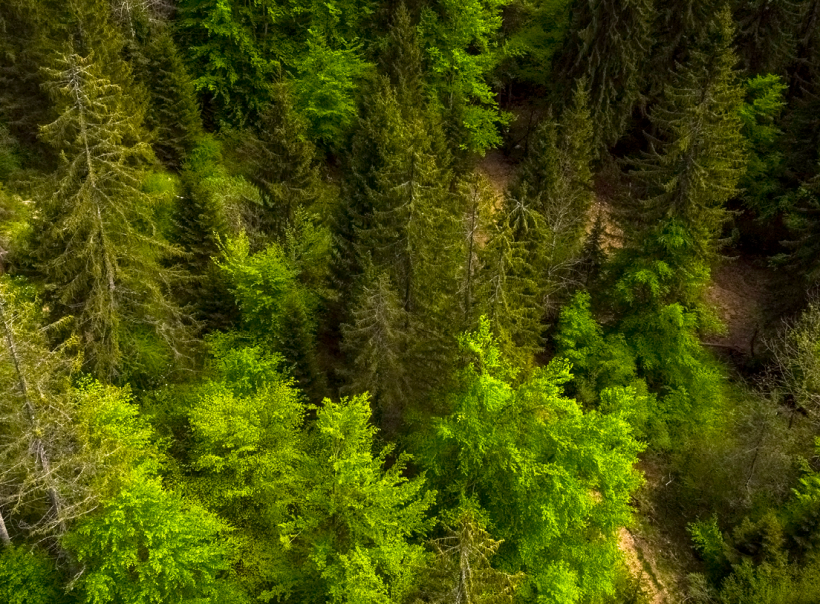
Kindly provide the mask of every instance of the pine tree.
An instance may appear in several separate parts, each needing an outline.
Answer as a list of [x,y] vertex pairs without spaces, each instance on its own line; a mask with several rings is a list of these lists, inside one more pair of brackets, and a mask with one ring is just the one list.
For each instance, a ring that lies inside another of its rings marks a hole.
[[735,70],[737,60],[732,48],[733,27],[730,14],[726,8],[701,40],[698,48],[692,50],[690,60],[677,73],[674,84],[666,88],[664,102],[652,111],[651,120],[659,132],[658,138],[650,137],[650,152],[634,162],[633,176],[640,189],[640,203],[631,216],[634,223],[649,229],[664,220],[675,219],[695,237],[697,251],[703,258],[715,250],[715,240],[729,215],[724,204],[736,194],[738,182],[745,168],[745,144],[741,134],[741,123],[738,111],[744,98]]
[[54,122],[42,127],[42,137],[60,151],[63,163],[55,178],[53,196],[40,198],[36,226],[35,256],[44,274],[56,317],[75,314],[78,330],[83,339],[88,367],[100,378],[109,380],[121,375],[127,356],[134,354],[135,336],[145,329],[177,356],[185,333],[181,315],[167,294],[175,279],[175,271],[162,266],[163,259],[178,252],[160,237],[152,223],[150,199],[141,189],[141,168],[153,159],[150,148],[143,140],[140,113],[132,113],[120,102],[124,91],[101,74],[94,59],[73,53],[61,55],[56,68],[45,69],[61,115]]
[[402,413],[407,407],[412,390],[411,378],[412,364],[409,359],[410,335],[407,330],[408,319],[387,273],[372,274],[376,271],[371,269],[365,277],[365,282],[351,313],[351,323],[341,326],[343,337],[342,350],[351,355],[350,368],[345,371],[349,380],[346,390],[355,395],[367,392],[380,412],[381,426],[390,434],[395,433],[401,422]]
[[461,299],[462,323],[463,329],[473,329],[477,324],[480,305],[487,295],[486,284],[482,282],[482,250],[493,227],[492,220],[493,205],[498,199],[489,180],[475,172],[459,183],[458,194],[464,198],[465,213],[462,219],[463,261],[459,276],[458,295]]
[[595,128],[595,149],[603,150],[614,145],[626,130],[634,108],[640,99],[646,75],[646,67],[652,45],[652,20],[655,14],[655,0],[581,0],[573,13],[573,22],[562,57],[558,61],[556,73],[560,74],[563,90],[572,91],[577,80],[586,78],[590,92],[590,110]]
[[791,62],[794,58],[797,44],[796,35],[801,11],[797,3],[792,0],[745,0],[737,4],[736,19],[738,32],[737,49],[744,68],[750,75],[774,74],[785,76]]
[[235,132],[239,140],[234,152],[238,163],[237,169],[265,193],[266,210],[263,215],[263,229],[268,233],[281,235],[288,224],[292,223],[299,208],[308,207],[322,195],[319,170],[315,163],[316,149],[307,137],[307,125],[295,109],[292,96],[286,84],[277,84],[272,87],[272,101],[260,115],[258,127],[253,130]]
[[447,513],[447,520],[443,522],[444,535],[431,541],[436,556],[422,581],[420,591],[425,599],[419,601],[441,604],[454,601],[466,604],[511,604],[514,600],[514,593],[523,578],[523,573],[509,574],[493,567],[492,560],[497,554],[502,542],[492,538],[487,529],[488,519],[474,501],[465,501],[454,511]]
[[135,78],[148,90],[149,102],[145,118],[145,126],[152,136],[152,145],[158,158],[167,166],[179,170],[186,156],[193,149],[197,139],[203,132],[196,92],[192,80],[188,74],[175,44],[167,28],[154,33],[141,50],[141,57],[131,62],[135,65]]

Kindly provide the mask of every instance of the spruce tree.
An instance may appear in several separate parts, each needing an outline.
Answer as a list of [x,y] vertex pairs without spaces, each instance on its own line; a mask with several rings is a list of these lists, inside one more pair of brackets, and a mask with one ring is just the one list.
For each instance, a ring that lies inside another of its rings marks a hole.
[[179,170],[189,152],[193,149],[197,139],[203,132],[199,107],[193,82],[188,74],[176,45],[167,29],[161,29],[148,40],[141,50],[140,57],[133,61],[136,79],[147,89],[149,101],[145,117],[145,126],[152,136],[152,145],[157,156],[166,166]]
[[238,139],[234,153],[238,163],[237,168],[265,194],[265,209],[262,219],[262,228],[268,233],[282,235],[287,225],[293,222],[299,208],[308,207],[320,197],[322,193],[319,170],[315,162],[317,151],[307,135],[307,125],[295,109],[293,99],[287,85],[277,84],[272,87],[272,102],[262,111],[257,128],[233,133]]
[[344,372],[349,381],[345,389],[353,394],[369,393],[373,402],[380,413],[381,425],[389,434],[394,434],[401,422],[402,412],[406,410],[411,392],[411,378],[412,364],[409,359],[410,337],[408,330],[408,319],[387,273],[383,272],[376,274],[372,268],[367,274],[359,296],[351,311],[351,323],[341,326],[343,337],[342,350],[351,355],[350,368]]
[[650,138],[650,151],[634,162],[632,175],[639,188],[639,203],[632,213],[633,225],[651,228],[663,221],[674,219],[694,236],[699,255],[704,258],[716,249],[715,239],[729,215],[724,204],[736,194],[738,182],[745,168],[745,143],[741,133],[739,111],[743,98],[743,91],[737,79],[735,68],[737,59],[732,49],[733,27],[730,12],[726,8],[701,39],[697,48],[692,50],[690,60],[680,68],[674,79],[674,84],[666,88],[663,103],[652,110],[651,119],[660,134]]
[[539,287],[533,276],[529,262],[531,255],[523,243],[516,239],[509,217],[502,216],[497,222],[482,253],[482,271],[481,278],[486,296],[479,306],[481,313],[487,316],[491,328],[501,350],[522,367],[527,367],[532,363],[534,355],[543,349],[543,328],[541,321],[543,314]]
[[54,68],[45,69],[60,115],[54,122],[42,127],[42,138],[59,150],[63,161],[53,184],[54,194],[38,200],[39,211],[34,222],[38,239],[31,244],[44,276],[55,316],[73,315],[84,343],[88,367],[100,378],[109,380],[121,375],[128,355],[134,355],[139,333],[147,331],[160,344],[178,356],[185,331],[180,313],[167,294],[175,279],[175,271],[164,267],[162,261],[178,251],[160,237],[152,220],[151,201],[141,188],[142,169],[153,159],[141,128],[142,114],[129,112],[134,106],[122,103],[123,90],[101,74],[93,56],[83,57],[73,52],[61,55]]
[[[590,110],[595,128],[595,146],[599,151],[613,146],[625,131],[635,106],[639,102],[646,75],[647,62],[652,46],[652,20],[655,14],[655,0],[581,0],[576,5],[570,34],[556,69],[561,78],[561,88],[568,92],[573,90],[573,84],[582,77],[587,79],[590,92]],[[567,98],[565,103],[570,104],[572,98]]]
[[558,124],[548,117],[538,128],[530,154],[523,164],[516,182],[512,186],[505,202],[505,207],[513,234],[527,249],[529,256],[526,266],[537,286],[545,310],[550,310],[560,293],[566,290],[575,278],[573,274],[592,200],[592,177],[590,165],[593,155],[593,132],[585,80],[581,79],[578,83],[571,106],[567,108]]
[[775,74],[785,76],[796,51],[798,26],[801,11],[799,5],[793,0],[745,0],[739,3],[735,16],[738,30],[737,49],[744,68],[750,75]]
[[452,242],[457,240],[458,198],[449,191],[450,175],[445,162],[435,155],[435,127],[423,111],[401,105],[392,87],[382,79],[372,100],[372,107],[362,127],[359,145],[370,144],[373,155],[357,156],[354,175],[363,210],[357,218],[355,229],[355,248],[359,258],[370,258],[376,267],[388,270],[395,284],[403,307],[410,312],[440,312],[447,303],[442,294],[451,290],[458,262]]

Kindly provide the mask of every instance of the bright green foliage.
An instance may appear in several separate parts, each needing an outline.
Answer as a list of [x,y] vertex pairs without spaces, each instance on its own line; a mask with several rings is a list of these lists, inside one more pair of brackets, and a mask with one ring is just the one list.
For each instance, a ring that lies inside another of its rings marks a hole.
[[87,569],[74,584],[86,603],[146,604],[222,602],[217,596],[216,573],[227,568],[224,546],[216,544],[217,535],[222,526],[221,522],[198,506],[187,506],[176,496],[163,490],[157,479],[138,478],[107,503],[100,512],[84,522],[64,540],[65,545]]
[[153,147],[157,156],[167,166],[180,169],[187,155],[194,147],[198,138],[202,133],[202,124],[194,84],[185,67],[179,52],[168,30],[161,30],[149,40],[142,50],[142,57],[134,64],[135,77],[148,91],[150,101],[145,116],[145,127],[151,134]]
[[505,567],[526,572],[529,580],[523,596],[557,602],[577,602],[609,593],[613,590],[614,570],[618,556],[615,532],[630,520],[629,496],[641,481],[632,465],[642,447],[631,435],[628,424],[620,414],[604,415],[594,411],[584,413],[576,402],[561,395],[561,385],[572,379],[567,362],[556,360],[519,384],[515,382],[516,371],[507,364],[492,338],[489,322],[483,320],[478,331],[462,336],[461,347],[470,363],[458,373],[457,386],[446,396],[450,414],[434,420],[432,430],[424,444],[422,460],[434,483],[444,491],[443,503],[454,505],[462,495],[472,495],[488,515],[496,537],[506,540]]
[[639,100],[645,77],[647,60],[651,51],[652,29],[655,8],[653,0],[597,0],[576,2],[572,17],[571,33],[556,70],[562,79],[564,89],[569,92],[578,79],[586,78],[590,93],[590,110],[595,129],[595,148],[602,149],[613,146],[627,128],[633,109]]
[[571,21],[571,9],[573,4],[572,0],[514,0],[506,7],[504,18],[504,28],[506,36],[504,52],[507,57],[500,67],[516,82],[531,82],[548,89],[553,85],[551,78],[553,74],[552,65],[555,56],[560,52]]
[[242,560],[239,575],[247,590],[267,600],[275,596],[294,602],[354,602],[397,601],[411,586],[411,579],[422,559],[422,549],[407,540],[426,528],[425,512],[433,496],[420,494],[424,482],[419,478],[409,481],[402,476],[406,458],[402,457],[387,470],[383,470],[390,448],[375,456],[372,451],[376,429],[369,425],[370,409],[366,395],[336,403],[325,400],[309,430],[302,426],[306,409],[292,383],[281,376],[278,357],[264,355],[258,348],[230,349],[231,341],[218,339],[214,348],[217,357],[215,379],[201,387],[189,415],[194,434],[194,474],[187,481],[208,506],[226,515],[241,531],[234,538]]
[[745,204],[762,216],[770,216],[777,211],[777,194],[781,192],[777,178],[782,171],[783,157],[777,146],[781,132],[776,123],[785,105],[783,97],[787,87],[777,75],[762,75],[746,81],[747,99],[739,109],[743,128],[742,132],[749,149],[746,171],[739,183],[742,190]]
[[[614,287],[615,305],[621,318],[617,328],[632,349],[639,367],[639,375],[645,379],[652,391],[663,393],[658,419],[681,433],[688,425],[704,432],[711,426],[720,407],[722,374],[702,350],[698,336],[699,329],[716,329],[715,320],[699,303],[709,277],[709,268],[697,259],[695,239],[679,224],[673,221],[659,227],[644,243],[640,251],[625,251],[619,258],[613,272],[619,277]],[[656,434],[660,446],[669,446],[666,435]]]
[[334,49],[329,47],[325,39],[316,33],[308,38],[305,54],[298,64],[297,78],[294,84],[294,99],[309,125],[309,131],[314,139],[329,144],[337,143],[352,124],[356,115],[355,91],[359,80],[370,66],[360,59],[354,48]]
[[183,353],[179,348],[186,335],[182,319],[167,293],[176,273],[160,264],[178,251],[158,236],[152,218],[152,200],[141,189],[144,165],[153,158],[148,145],[142,140],[141,113],[129,113],[130,107],[122,103],[123,91],[101,74],[93,58],[72,54],[59,56],[56,69],[46,69],[60,116],[54,122],[42,127],[41,136],[60,152],[63,162],[53,181],[53,196],[39,199],[39,213],[35,220],[37,236],[34,246],[37,262],[45,275],[56,317],[73,314],[85,346],[87,365],[100,379],[117,379],[127,367],[128,355],[140,355],[139,331],[146,331],[167,356]]
[[651,120],[660,133],[659,138],[650,138],[650,152],[635,162],[633,176],[641,188],[641,201],[633,216],[634,222],[652,227],[661,221],[675,218],[694,236],[695,252],[705,258],[715,250],[715,239],[728,215],[723,205],[736,194],[738,182],[745,169],[745,143],[741,134],[742,123],[739,113],[742,101],[742,89],[737,83],[734,69],[737,61],[731,46],[733,34],[731,16],[725,9],[699,46],[692,50],[689,62],[677,72],[674,84],[666,88],[664,102],[653,110]]
[[11,547],[0,550],[0,599],[7,604],[59,604],[66,601],[59,587],[58,575],[52,562],[45,556],[36,550],[32,551],[22,547],[16,548]]
[[71,353],[78,341],[70,339],[60,348],[51,351],[41,326],[42,308],[29,288],[14,284],[5,276],[0,285],[0,327],[2,337],[0,373],[3,394],[0,415],[3,427],[3,446],[0,450],[0,504],[6,527],[22,525],[19,537],[52,537],[64,534],[72,521],[85,515],[116,487],[119,471],[144,464],[151,465],[153,458],[149,444],[151,436],[143,422],[137,418],[128,391],[84,381],[77,385],[71,385],[71,376],[78,368],[78,360]]
[[502,58],[498,48],[498,36],[501,25],[501,11],[510,0],[438,0],[423,9],[419,29],[428,60],[431,85],[447,117],[450,139],[460,149],[481,154],[501,143],[497,127],[509,122],[509,116],[499,111],[493,90],[487,80],[488,74]]
[[487,530],[488,518],[473,501],[466,500],[455,510],[446,514],[443,524],[444,535],[431,541],[436,554],[421,582],[420,591],[424,599],[419,601],[443,604],[453,600],[470,604],[512,604],[516,587],[524,578],[522,573],[511,575],[493,568],[492,563],[502,543],[493,539]]
[[[320,299],[318,290],[310,287],[311,256],[299,256],[299,249],[286,249],[275,243],[257,254],[250,255],[248,241],[244,234],[228,242],[224,252],[224,260],[217,264],[228,277],[245,326],[252,336],[265,342],[286,358],[298,383],[311,397],[320,399],[325,387],[324,378],[317,364],[316,351],[316,322]],[[309,252],[320,252],[316,238],[305,237]],[[298,238],[291,238],[294,244],[304,243]],[[298,279],[304,274],[307,284]]]
[[565,358],[572,364],[575,387],[579,399],[585,403],[590,403],[597,400],[599,393],[607,388],[632,384],[636,379],[636,364],[633,353],[627,344],[622,334],[604,334],[603,328],[597,323],[591,311],[589,293],[579,292],[561,311],[558,329],[555,338],[558,356]]
[[296,482],[302,496],[294,500],[290,520],[282,525],[283,539],[295,568],[301,568],[304,575],[294,593],[295,600],[303,602],[322,601],[358,603],[399,601],[411,589],[413,576],[423,557],[423,548],[409,543],[409,539],[423,532],[428,524],[424,514],[433,501],[433,493],[423,493],[423,477],[407,480],[402,474],[409,457],[401,454],[388,470],[383,469],[393,446],[386,447],[377,456],[372,453],[376,429],[369,424],[370,406],[367,396],[359,396],[336,403],[326,399],[317,413],[317,421],[309,435],[308,450],[313,454],[305,458],[297,473]]

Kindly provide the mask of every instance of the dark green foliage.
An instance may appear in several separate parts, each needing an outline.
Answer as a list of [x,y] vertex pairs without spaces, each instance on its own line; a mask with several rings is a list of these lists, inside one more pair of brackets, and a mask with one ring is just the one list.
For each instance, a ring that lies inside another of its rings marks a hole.
[[186,0],[180,3],[179,28],[180,46],[185,50],[197,90],[206,94],[216,107],[219,118],[241,123],[261,110],[269,100],[268,85],[277,72],[278,62],[273,52],[271,37],[259,35],[272,25],[276,2],[269,0],[249,4],[230,0]]
[[573,4],[571,0],[517,0],[510,3],[506,8],[504,16],[504,30],[506,35],[505,60],[499,69],[513,81],[509,83],[534,83],[548,90],[552,88],[552,61],[559,55],[570,27]]
[[[738,111],[741,106],[742,94],[734,69],[737,61],[731,46],[733,33],[731,16],[725,9],[691,53],[688,62],[679,68],[673,84],[665,88],[663,103],[655,107],[650,117],[659,134],[650,138],[650,150],[643,158],[634,161],[632,175],[639,188],[639,206],[633,211],[633,224],[651,228],[664,220],[675,219],[693,235],[697,254],[707,258],[715,249],[715,239],[728,216],[725,203],[737,193],[738,182],[745,168],[745,144],[741,134],[741,123]],[[636,234],[643,231],[631,226]]]
[[646,66],[652,47],[652,21],[655,15],[655,3],[651,0],[581,0],[575,4],[567,43],[556,70],[562,79],[563,94],[567,94],[567,105],[570,101],[568,93],[579,78],[585,78],[590,91],[589,103],[592,121],[595,125],[595,148],[601,150],[613,146],[625,131],[634,108],[639,101],[646,74]]
[[258,229],[264,233],[282,235],[288,224],[293,222],[299,209],[313,204],[323,194],[319,169],[316,163],[316,149],[307,136],[307,126],[304,119],[295,111],[293,97],[286,85],[275,85],[272,89],[272,102],[260,115],[258,127],[254,130],[235,131],[230,138],[235,139],[234,154],[237,171],[243,174],[264,193],[263,203],[265,208],[261,213]]
[[756,76],[746,82],[746,100],[739,109],[743,126],[742,132],[749,150],[746,171],[739,183],[743,191],[742,196],[747,207],[764,217],[769,217],[777,211],[778,195],[782,193],[782,185],[779,179],[783,171],[783,155],[778,145],[782,133],[776,123],[785,105],[783,94],[787,87],[776,75]]
[[796,53],[798,29],[798,23],[802,13],[800,3],[789,0],[747,0],[736,3],[735,19],[738,25],[737,47],[744,67],[750,75],[776,74],[781,76],[786,74],[788,68]]
[[63,595],[59,586],[59,576],[53,564],[47,557],[37,550],[32,551],[22,547],[8,547],[0,551],[0,598],[8,604],[57,604],[68,601]]
[[351,323],[342,325],[343,342],[342,349],[351,355],[350,369],[346,371],[349,381],[348,390],[353,393],[369,393],[374,403],[381,412],[382,425],[392,432],[400,421],[401,414],[407,407],[412,388],[410,356],[413,339],[409,330],[409,319],[387,273],[376,274],[372,269],[366,277],[356,304],[351,307]]
[[187,155],[191,152],[202,133],[202,124],[194,86],[170,33],[166,30],[162,30],[152,36],[142,50],[143,58],[135,64],[135,78],[148,90],[149,100],[148,109],[145,116],[145,127],[151,133],[152,145],[158,158],[171,168],[180,169]]

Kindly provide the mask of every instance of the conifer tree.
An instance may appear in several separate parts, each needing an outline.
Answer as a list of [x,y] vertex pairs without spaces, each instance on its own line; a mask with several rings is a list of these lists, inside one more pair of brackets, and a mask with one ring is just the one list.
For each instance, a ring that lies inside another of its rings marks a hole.
[[122,104],[123,90],[101,74],[93,57],[69,53],[60,56],[55,68],[46,69],[60,114],[56,121],[42,127],[42,137],[60,151],[63,161],[54,184],[54,195],[40,199],[35,231],[39,235],[34,245],[36,258],[46,278],[56,317],[74,314],[85,347],[87,364],[99,378],[109,380],[121,375],[126,355],[133,354],[136,332],[145,330],[179,356],[184,330],[182,317],[167,293],[175,278],[175,272],[162,266],[162,260],[178,251],[160,237],[152,220],[150,199],[141,189],[141,168],[153,159],[150,148],[143,140],[140,113],[129,113],[130,106]]
[[501,218],[491,232],[490,238],[482,252],[482,275],[486,296],[479,308],[487,317],[493,333],[501,350],[520,366],[527,367],[532,362],[534,355],[542,350],[543,342],[541,318],[543,313],[538,285],[533,278],[528,261],[531,255],[522,242],[515,239],[509,219]]
[[292,96],[286,84],[277,84],[272,87],[272,102],[261,112],[258,128],[248,131],[239,131],[235,133],[239,139],[235,152],[239,171],[264,192],[266,209],[263,215],[263,229],[270,233],[282,234],[288,224],[292,223],[299,208],[309,206],[321,196],[320,172],[315,164],[316,148],[307,136],[307,125],[295,109]]
[[346,389],[353,394],[369,393],[373,402],[380,411],[382,427],[389,433],[394,433],[401,420],[401,414],[407,407],[411,386],[412,365],[409,358],[410,338],[408,331],[408,319],[387,273],[376,274],[372,268],[365,276],[365,281],[356,303],[351,310],[351,323],[341,326],[343,337],[342,349],[351,355],[350,369],[345,372],[350,379]]
[[[595,146],[597,150],[603,150],[614,145],[626,129],[634,107],[639,101],[646,74],[646,65],[652,45],[652,21],[655,14],[655,0],[581,0],[573,13],[573,21],[565,48],[556,68],[566,91],[572,91],[574,83],[581,78],[586,78],[590,93],[589,103],[595,130]],[[572,101],[567,97],[567,105]]]
[[358,147],[368,145],[374,154],[365,153],[356,157],[353,176],[361,209],[355,225],[355,248],[359,258],[370,258],[375,267],[388,270],[396,286],[402,305],[407,311],[434,312],[443,310],[442,292],[447,292],[456,275],[457,258],[451,242],[457,241],[458,198],[449,191],[450,176],[446,162],[436,156],[433,136],[427,116],[416,108],[400,105],[396,93],[382,78],[372,101],[372,107],[362,127]]
[[145,126],[152,136],[152,145],[158,158],[166,165],[177,170],[181,168],[185,158],[203,132],[196,92],[192,80],[188,74],[176,45],[167,29],[163,29],[152,35],[141,51],[141,57],[134,61],[136,79],[148,90],[149,102],[145,117]]
[[739,3],[735,16],[738,30],[737,49],[744,68],[750,75],[774,74],[785,76],[796,51],[798,26],[801,10],[797,3],[792,0],[745,0]]
[[488,517],[473,501],[464,501],[455,511],[447,513],[447,519],[443,522],[445,534],[431,541],[436,555],[421,583],[420,591],[425,599],[419,601],[441,604],[454,601],[469,604],[511,604],[514,600],[515,590],[523,579],[523,573],[509,574],[493,567],[492,562],[503,542],[492,538],[487,529]]
[[481,305],[487,294],[487,283],[482,281],[482,250],[492,229],[492,217],[493,205],[497,200],[495,192],[487,179],[478,174],[472,174],[459,183],[458,194],[464,198],[465,213],[462,219],[463,261],[459,276],[458,292],[462,314],[462,324],[465,330],[474,328],[477,323]]
[[578,82],[572,105],[565,110],[559,124],[547,118],[536,133],[531,153],[523,164],[518,178],[512,187],[505,202],[514,236],[524,245],[529,255],[526,265],[532,279],[537,285],[544,309],[549,310],[553,305],[556,295],[567,289],[574,278],[573,274],[592,200],[592,179],[590,164],[593,154],[593,130],[588,105],[588,95],[585,79]]
[[660,133],[657,138],[650,138],[650,152],[634,162],[633,176],[640,189],[640,203],[631,216],[635,223],[649,227],[665,220],[675,219],[695,237],[697,251],[703,258],[715,249],[715,239],[728,216],[724,203],[736,194],[738,182],[745,168],[745,144],[741,134],[739,110],[744,96],[735,71],[737,60],[732,48],[733,29],[730,11],[724,9],[696,48],[692,50],[690,60],[680,68],[672,85],[667,87],[662,104],[654,108],[650,118]]
[[665,87],[674,76],[676,66],[688,62],[691,51],[696,48],[699,41],[712,25],[725,3],[721,0],[673,0],[660,3],[657,7],[654,26],[653,45],[650,64],[647,68],[649,79],[649,89],[652,100],[663,94]]

